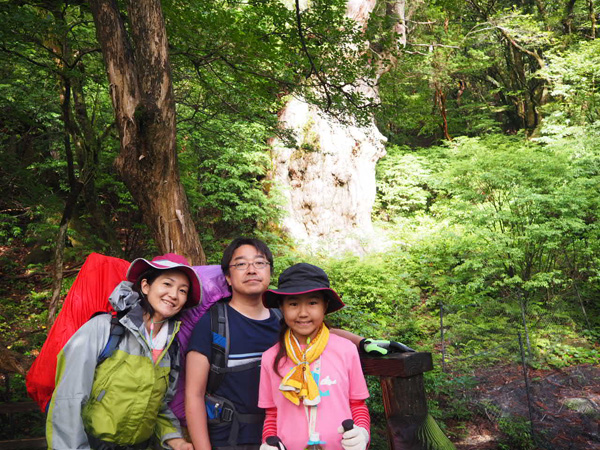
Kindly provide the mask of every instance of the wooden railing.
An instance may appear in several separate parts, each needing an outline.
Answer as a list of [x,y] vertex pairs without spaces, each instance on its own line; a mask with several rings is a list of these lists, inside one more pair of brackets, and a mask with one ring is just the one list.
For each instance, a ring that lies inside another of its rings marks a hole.
[[432,354],[424,352],[392,354],[384,357],[373,357],[361,356],[361,362],[364,374],[376,376],[380,378],[384,408],[387,424],[388,443],[391,450],[426,450],[455,448],[450,441],[445,437],[433,419],[428,417],[428,409],[423,374],[433,369]]

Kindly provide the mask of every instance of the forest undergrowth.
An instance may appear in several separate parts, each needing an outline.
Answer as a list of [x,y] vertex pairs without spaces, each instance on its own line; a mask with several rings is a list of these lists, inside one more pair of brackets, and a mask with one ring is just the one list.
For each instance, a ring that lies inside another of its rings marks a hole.
[[[420,350],[433,352],[435,369],[425,377],[431,412],[459,450],[490,449],[578,448],[593,449],[598,447],[598,407],[600,396],[600,367],[598,363],[598,345],[571,337],[571,347],[564,342],[551,355],[539,344],[548,331],[532,327],[531,331],[535,336],[535,355],[527,363],[533,414],[531,421],[523,375],[523,369],[517,342],[506,333],[501,336],[490,327],[491,336],[480,335],[481,341],[477,352],[473,347],[473,335],[467,339],[461,334],[469,331],[460,321],[470,322],[474,333],[486,321],[480,311],[458,318],[450,313],[446,316],[446,335],[444,343],[439,338],[439,311],[427,305],[433,300],[411,284],[410,276],[399,276],[397,266],[390,260],[382,266],[374,260],[347,257],[344,261],[331,261],[328,270],[336,287],[342,295],[349,308],[333,316],[335,324],[365,335],[398,339]],[[51,284],[50,266],[26,264],[27,251],[16,245],[2,248],[2,268],[0,274],[0,290],[9,293],[1,299],[2,313],[0,348],[2,352],[3,401],[16,402],[27,401],[22,374],[34,359],[46,336],[47,306]],[[1,425],[0,440],[43,436],[43,414],[35,412],[20,413],[18,418],[0,414]],[[385,439],[385,419],[377,380],[369,379],[372,398],[369,402],[374,430],[380,430],[372,445],[375,450],[388,448]],[[66,272],[71,275],[63,290],[65,294],[83,261],[73,261]],[[576,400],[593,405],[587,409],[580,404],[569,404]],[[491,339],[500,343],[497,349],[489,344]],[[560,333],[562,328],[556,325],[551,332]],[[564,336],[573,335],[564,328]]]

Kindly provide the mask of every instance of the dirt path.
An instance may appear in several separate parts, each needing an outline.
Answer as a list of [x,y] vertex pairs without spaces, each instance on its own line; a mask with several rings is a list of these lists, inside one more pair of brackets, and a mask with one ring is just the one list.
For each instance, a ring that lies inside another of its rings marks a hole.
[[[474,390],[470,391],[473,419],[467,425],[460,440],[454,442],[458,450],[475,450],[502,449],[600,450],[600,365],[581,365],[558,370],[529,370],[529,397],[525,383],[522,368],[518,366],[497,367],[478,371],[476,375],[478,383]],[[535,438],[536,446],[527,446],[526,435],[532,432]],[[532,425],[527,422],[531,413]],[[451,432],[460,432],[451,428]]]

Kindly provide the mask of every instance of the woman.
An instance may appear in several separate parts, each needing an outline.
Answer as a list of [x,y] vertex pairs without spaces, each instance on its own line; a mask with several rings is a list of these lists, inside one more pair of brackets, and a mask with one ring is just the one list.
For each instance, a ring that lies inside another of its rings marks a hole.
[[124,332],[115,351],[99,365],[98,358],[106,347],[111,331],[111,316],[107,314],[97,315],[84,324],[69,340],[57,358],[56,387],[49,407],[46,428],[48,447],[57,450],[64,449],[127,450],[146,449],[158,440],[162,447],[178,450],[193,450],[193,446],[184,440],[178,421],[167,405],[173,395],[178,376],[179,352],[169,350],[179,329],[178,313],[184,308],[196,306],[201,300],[201,284],[198,276],[184,257],[171,253],[156,257],[150,261],[140,258],[135,260],[128,269],[127,280],[119,284],[109,298]]

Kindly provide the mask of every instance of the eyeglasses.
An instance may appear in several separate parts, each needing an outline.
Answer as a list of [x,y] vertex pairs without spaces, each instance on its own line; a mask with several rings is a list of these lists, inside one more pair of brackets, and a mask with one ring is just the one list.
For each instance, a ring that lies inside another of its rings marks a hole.
[[250,265],[254,266],[257,270],[261,270],[267,268],[265,267],[270,266],[270,263],[265,261],[255,261],[253,262],[242,262],[230,265],[228,266],[234,268],[239,271],[243,271],[247,270]]

